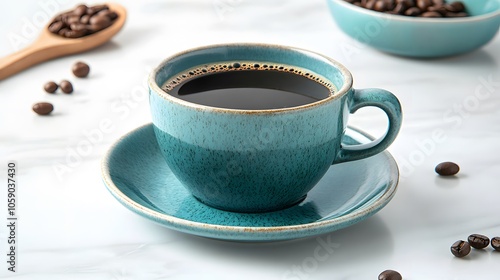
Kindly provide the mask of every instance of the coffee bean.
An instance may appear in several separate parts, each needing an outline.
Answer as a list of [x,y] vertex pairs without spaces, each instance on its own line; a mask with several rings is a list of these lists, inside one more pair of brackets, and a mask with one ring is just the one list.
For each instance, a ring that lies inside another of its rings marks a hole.
[[375,0],[368,0],[368,1],[365,6],[366,9],[374,10],[375,5],[377,1]]
[[112,21],[118,18],[118,14],[116,12],[110,11],[107,16],[108,16],[108,18]]
[[44,86],[44,90],[48,93],[53,93],[57,90],[58,86],[55,82],[51,81],[49,82],[47,82]]
[[451,249],[451,253],[455,256],[461,258],[466,256],[470,253],[471,249],[470,245],[466,242],[461,240],[454,242],[453,244],[450,249]]
[[85,63],[81,62],[77,62],[73,65],[72,70],[73,74],[76,76],[81,78],[86,77],[88,76],[90,69],[90,67]]
[[448,12],[444,15],[447,17],[467,17],[468,15],[469,14],[462,12],[456,13],[450,12]]
[[422,17],[433,18],[438,18],[443,16],[439,13],[437,12],[426,12],[421,15]]
[[87,10],[88,7],[87,6],[82,4],[83,5],[79,5],[74,9],[73,13],[78,16],[81,16],[85,14]]
[[85,25],[89,23],[90,19],[91,16],[86,14],[87,15],[83,15],[80,19],[80,23],[85,24]]
[[376,1],[374,6],[374,10],[381,12],[386,11],[388,8],[388,6],[385,1],[381,0],[377,0],[379,1]]
[[420,9],[416,7],[412,7],[412,8],[407,9],[404,14],[407,16],[417,16],[421,14],[421,10]]
[[68,94],[73,92],[73,88],[72,84],[68,81],[66,80],[64,80],[60,82],[59,86],[63,92]]
[[500,251],[500,237],[493,237],[491,240],[491,245],[496,251]]
[[458,173],[460,169],[458,165],[456,163],[450,162],[442,162],[435,167],[435,172],[442,176],[450,176],[454,175]]
[[33,105],[32,110],[39,115],[46,115],[50,114],[53,110],[54,108],[52,104],[50,103],[44,102],[40,102]]
[[78,23],[80,20],[80,16],[71,16],[69,17],[65,20],[64,20],[67,25],[71,25],[73,23]]
[[458,2],[454,2],[444,6],[450,12],[463,12],[465,9],[464,3],[456,1]]
[[432,0],[433,4],[436,5],[443,5],[445,1],[443,0]]
[[87,32],[87,29],[83,30],[70,30],[64,33],[64,37],[69,38],[79,38],[85,36]]
[[444,6],[436,5],[437,6],[432,6],[428,8],[428,11],[431,12],[437,12],[441,14],[442,16],[446,16],[447,13],[449,13]]
[[378,280],[402,280],[402,277],[400,273],[396,271],[392,270],[385,270],[378,276]]
[[79,22],[77,23],[73,23],[70,25],[70,29],[74,31],[83,31],[87,32],[88,30],[86,25]]
[[57,34],[65,25],[62,21],[56,21],[52,23],[51,23],[48,28],[51,33]]
[[65,36],[66,32],[70,31],[70,29],[66,27],[64,28],[63,28],[60,30],[59,31],[57,34],[61,36]]
[[477,234],[473,234],[468,237],[468,242],[470,245],[471,246],[476,249],[481,249],[485,248],[489,245],[490,241],[488,237],[483,235]]
[[402,3],[398,3],[394,9],[393,12],[397,13],[398,14],[403,14],[405,12],[406,8],[404,4]]
[[432,0],[417,0],[416,3],[417,7],[422,11],[426,11],[428,8],[429,7],[433,5]]

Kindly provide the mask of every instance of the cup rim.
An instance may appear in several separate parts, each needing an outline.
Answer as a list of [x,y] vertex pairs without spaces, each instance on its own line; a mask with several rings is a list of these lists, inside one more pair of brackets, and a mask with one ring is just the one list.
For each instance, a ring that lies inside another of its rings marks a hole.
[[[148,85],[150,90],[160,97],[166,100],[192,109],[209,111],[222,113],[241,114],[270,114],[301,110],[311,109],[340,98],[347,94],[352,87],[353,83],[352,75],[348,69],[338,62],[326,56],[316,52],[296,47],[272,44],[260,43],[227,43],[225,44],[213,44],[189,49],[172,55],[163,60],[160,64],[151,71],[148,78]],[[258,109],[254,110],[240,109],[235,109],[211,106],[194,103],[175,97],[162,90],[155,80],[158,73],[168,62],[175,58],[192,52],[214,48],[227,47],[253,47],[276,48],[290,50],[301,52],[307,55],[317,56],[324,59],[341,73],[343,77],[343,85],[335,93],[326,98],[299,106],[273,109]]]

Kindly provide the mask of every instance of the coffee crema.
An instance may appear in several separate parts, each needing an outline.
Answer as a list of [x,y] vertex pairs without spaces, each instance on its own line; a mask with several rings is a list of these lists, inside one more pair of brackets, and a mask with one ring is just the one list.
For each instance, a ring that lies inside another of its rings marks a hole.
[[319,101],[333,95],[337,91],[334,85],[323,77],[306,69],[288,65],[263,62],[247,61],[227,62],[202,65],[189,69],[168,80],[162,85],[162,89],[170,95],[194,103],[207,106],[232,109],[255,110],[277,109],[301,106]]

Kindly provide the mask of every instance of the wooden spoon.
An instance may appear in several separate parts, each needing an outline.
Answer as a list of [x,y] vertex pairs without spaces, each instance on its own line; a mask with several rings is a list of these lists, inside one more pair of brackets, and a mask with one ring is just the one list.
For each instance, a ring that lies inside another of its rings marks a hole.
[[55,58],[86,51],[96,47],[110,40],[124,25],[126,18],[126,9],[121,5],[114,3],[107,3],[110,10],[118,13],[118,18],[114,21],[112,25],[102,30],[90,35],[79,38],[67,38],[51,33],[48,29],[48,25],[44,27],[40,35],[34,43],[24,49],[0,59],[0,80],[4,79],[36,64]]

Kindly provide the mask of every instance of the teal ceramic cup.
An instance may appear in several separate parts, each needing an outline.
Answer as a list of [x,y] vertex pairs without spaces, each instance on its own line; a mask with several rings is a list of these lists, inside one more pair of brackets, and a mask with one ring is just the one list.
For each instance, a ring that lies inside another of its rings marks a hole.
[[[333,164],[362,159],[379,153],[387,148],[398,135],[402,119],[401,107],[396,97],[389,92],[381,89],[352,89],[353,80],[349,71],[336,61],[313,52],[291,47],[256,44],[230,44],[208,46],[182,52],[166,59],[152,72],[149,78],[151,112],[157,140],[168,166],[182,184],[200,201],[210,206],[224,210],[239,212],[264,212],[282,209],[300,202]],[[339,89],[334,94],[315,102],[300,106],[280,109],[250,110],[219,108],[192,103],[173,96],[161,89],[163,83],[176,75],[199,65],[233,61],[247,61],[290,65],[304,69],[322,76]],[[369,144],[353,146],[342,146],[341,142],[347,123],[349,114],[364,106],[374,106],[383,110],[388,116],[388,130],[383,137]]]

